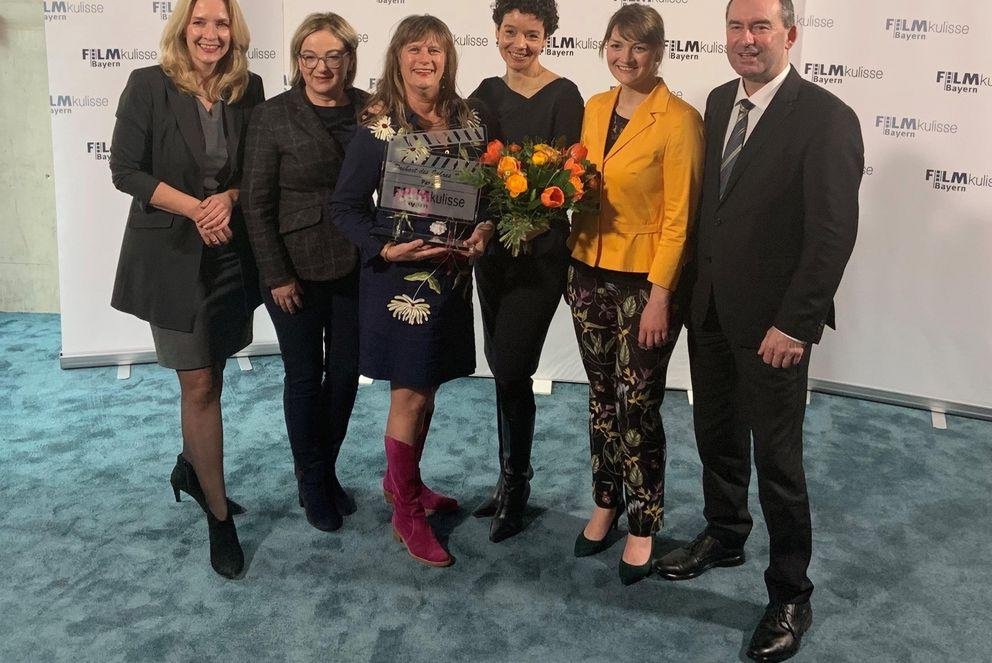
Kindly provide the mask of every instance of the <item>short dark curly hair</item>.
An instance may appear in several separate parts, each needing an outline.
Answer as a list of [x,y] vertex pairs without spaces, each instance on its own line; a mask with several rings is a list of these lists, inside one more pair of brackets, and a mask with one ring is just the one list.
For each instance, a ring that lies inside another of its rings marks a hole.
[[549,37],[557,31],[559,19],[556,0],[496,0],[492,5],[493,14],[492,16],[497,28],[501,25],[504,17],[507,13],[516,10],[523,14],[533,15],[542,21],[545,32],[545,37]]

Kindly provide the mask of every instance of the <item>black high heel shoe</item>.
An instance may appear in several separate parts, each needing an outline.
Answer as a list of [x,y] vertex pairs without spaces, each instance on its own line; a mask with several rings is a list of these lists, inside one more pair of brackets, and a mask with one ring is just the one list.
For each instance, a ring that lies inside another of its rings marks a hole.
[[207,509],[207,517],[209,536],[211,565],[218,574],[229,579],[234,578],[244,570],[244,555],[239,541],[232,514],[229,512],[226,519],[222,521],[218,519]]
[[[180,491],[184,492],[194,499],[205,513],[209,513],[209,509],[206,503],[206,499],[193,467],[180,453],[170,476],[170,483],[173,489],[176,502],[181,502]],[[229,515],[240,515],[245,513],[246,509],[228,497],[227,504]]]
[[622,556],[619,563],[619,576],[621,581],[624,586],[629,586],[651,575],[655,557],[655,550],[657,541],[652,535],[651,540],[651,550],[647,562],[641,565],[632,565],[624,562]]
[[591,540],[585,537],[584,532],[584,527],[579,533],[575,541],[574,548],[574,556],[578,558],[590,556],[597,554],[607,549],[615,543],[617,539],[611,535],[618,527],[618,521],[624,510],[623,506],[618,504],[610,528],[605,536],[600,540]]

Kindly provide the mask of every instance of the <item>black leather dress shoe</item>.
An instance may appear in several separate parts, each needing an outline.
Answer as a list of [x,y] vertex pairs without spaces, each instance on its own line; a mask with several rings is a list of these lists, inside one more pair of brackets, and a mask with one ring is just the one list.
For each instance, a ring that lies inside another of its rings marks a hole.
[[755,630],[746,653],[749,658],[761,662],[772,662],[783,661],[795,655],[799,650],[802,636],[812,625],[812,611],[809,601],[802,603],[770,603]]
[[695,578],[711,568],[739,566],[745,562],[744,553],[742,548],[727,548],[712,536],[702,533],[687,547],[675,549],[655,561],[654,569],[657,574],[666,579],[675,581]]

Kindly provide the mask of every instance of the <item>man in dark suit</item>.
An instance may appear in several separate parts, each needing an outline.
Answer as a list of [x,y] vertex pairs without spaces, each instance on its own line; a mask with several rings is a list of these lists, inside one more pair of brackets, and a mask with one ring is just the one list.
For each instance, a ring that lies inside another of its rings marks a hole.
[[705,116],[707,148],[702,197],[696,231],[695,281],[690,282],[692,302],[689,336],[695,432],[703,469],[706,529],[689,545],[656,560],[655,571],[672,581],[693,578],[715,566],[737,566],[744,562],[743,546],[753,524],[747,506],[752,440],[761,505],[770,537],[770,564],[764,574],[770,601],[746,652],[755,660],[776,661],[792,657],[813,620],[809,600],[813,587],[807,575],[812,543],[810,514],[802,457],[802,437],[810,348],[819,341],[825,324],[833,325],[833,298],[854,245],[858,215],[858,191],[863,171],[863,146],[859,122],[853,111],[831,93],[802,79],[789,63],[789,51],[797,37],[792,0],[731,0],[726,14],[728,59],[740,78],[714,89],[708,98]]

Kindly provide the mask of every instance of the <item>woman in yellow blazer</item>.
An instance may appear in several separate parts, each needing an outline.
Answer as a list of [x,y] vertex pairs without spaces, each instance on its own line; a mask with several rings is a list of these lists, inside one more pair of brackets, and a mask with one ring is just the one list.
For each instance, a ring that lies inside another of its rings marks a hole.
[[619,85],[587,101],[581,139],[603,177],[600,211],[575,215],[569,243],[572,257],[566,295],[572,311],[580,352],[589,380],[590,436],[595,510],[575,542],[575,556],[595,555],[616,540],[610,534],[622,512],[626,512],[629,532],[618,570],[623,584],[631,584],[650,574],[654,543],[653,534],[662,526],[666,441],[660,411],[665,389],[667,367],[681,324],[671,298],[684,262],[687,235],[700,190],[703,152],[703,124],[697,111],[671,93],[657,73],[664,50],[664,25],[660,14],[645,5],[627,5],[615,13],[609,22],[601,51]]

